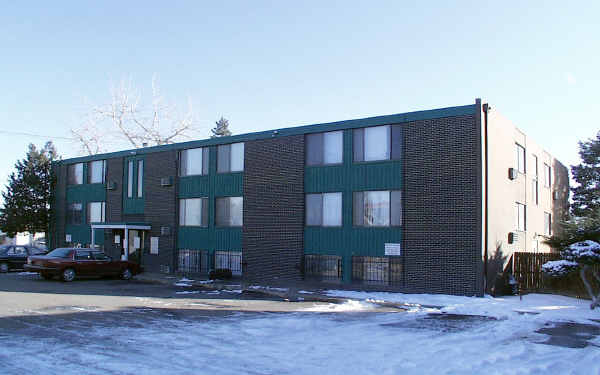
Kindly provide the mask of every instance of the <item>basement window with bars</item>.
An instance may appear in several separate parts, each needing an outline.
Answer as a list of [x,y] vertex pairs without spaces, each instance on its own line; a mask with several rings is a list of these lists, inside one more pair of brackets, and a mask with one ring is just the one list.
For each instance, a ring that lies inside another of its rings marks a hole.
[[208,202],[208,198],[193,198],[189,199],[180,199],[179,216],[179,226],[191,226],[208,227],[208,215],[209,209]]
[[314,278],[324,280],[331,280],[338,281],[342,279],[342,256],[308,254],[304,256],[304,276],[307,278]]
[[389,160],[397,160],[401,159],[402,153],[402,128],[398,125],[385,125],[365,128],[353,129],[353,156],[354,162],[363,162]]
[[341,164],[343,160],[343,131],[330,132],[309,134],[306,135],[306,165],[312,166]]
[[398,256],[375,257],[373,256],[352,256],[352,278],[353,282],[358,282],[366,284],[385,285],[397,285],[402,283],[402,258]]
[[209,147],[203,148],[198,148],[182,150],[180,153],[180,176],[204,175],[208,175],[209,165]]
[[208,261],[208,251],[203,250],[187,249],[179,249],[178,252],[178,271],[184,273],[208,273],[209,266]]
[[233,276],[242,276],[242,252],[238,251],[215,251],[214,256],[214,261],[215,269],[227,269],[231,270]]

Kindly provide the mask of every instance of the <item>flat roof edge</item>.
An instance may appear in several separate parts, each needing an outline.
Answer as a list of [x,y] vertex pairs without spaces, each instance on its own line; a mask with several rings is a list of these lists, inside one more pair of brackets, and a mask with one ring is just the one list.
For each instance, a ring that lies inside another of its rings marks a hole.
[[381,125],[404,123],[408,122],[469,115],[474,115],[476,111],[476,103],[467,105],[417,111],[404,113],[338,121],[334,122],[305,125],[242,134],[223,137],[205,139],[134,149],[113,152],[72,158],[57,161],[57,163],[69,164],[114,158],[148,154],[158,152],[224,144],[257,140],[278,137],[357,128]]

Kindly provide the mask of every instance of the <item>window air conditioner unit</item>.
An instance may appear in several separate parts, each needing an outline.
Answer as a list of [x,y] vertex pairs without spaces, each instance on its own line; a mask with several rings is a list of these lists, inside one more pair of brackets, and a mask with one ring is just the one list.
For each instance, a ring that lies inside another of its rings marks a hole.
[[172,177],[163,177],[165,178],[161,178],[161,186],[166,187],[171,186],[173,185],[173,181]]
[[514,180],[517,179],[518,175],[518,173],[517,169],[513,168],[509,168],[508,172],[508,176],[510,180]]
[[113,180],[113,182],[108,182],[106,185],[106,190],[115,190],[116,188],[116,184]]
[[508,235],[508,243],[511,244],[512,244],[518,241],[518,234],[514,232],[509,232]]
[[161,226],[160,231],[160,235],[163,236],[169,236],[171,232],[171,230],[169,226]]

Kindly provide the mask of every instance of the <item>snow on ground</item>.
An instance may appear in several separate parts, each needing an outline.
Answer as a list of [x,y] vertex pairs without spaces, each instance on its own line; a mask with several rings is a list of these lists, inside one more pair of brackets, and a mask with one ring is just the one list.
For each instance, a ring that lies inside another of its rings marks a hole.
[[471,297],[444,295],[422,294],[410,294],[379,292],[368,292],[337,290],[329,290],[324,293],[332,297],[342,297],[375,302],[379,301],[386,302],[404,303],[416,306],[439,306],[441,312],[458,314],[481,315],[498,318],[514,318],[525,313],[536,314],[537,320],[568,321],[589,323],[589,319],[600,319],[600,309],[590,310],[590,301],[563,296],[547,294],[533,294],[523,295],[522,300],[517,296],[510,296],[495,298],[489,296],[481,297]]
[[210,314],[183,321],[172,318],[139,319],[138,323],[113,321],[81,329],[82,319],[72,328],[59,326],[46,332],[40,327],[33,328],[30,334],[3,336],[0,361],[3,374],[41,373],[46,374],[231,374],[448,374],[597,374],[600,370],[600,350],[593,346],[577,349],[538,344],[545,336],[534,332],[541,325],[526,314],[516,319],[448,321],[432,319],[425,312],[372,313],[368,303],[352,301],[344,304],[349,309],[327,314],[310,312],[245,314],[241,313],[225,316]]
[[175,286],[184,287],[190,287],[193,285],[186,283],[182,282],[178,282],[174,284]]

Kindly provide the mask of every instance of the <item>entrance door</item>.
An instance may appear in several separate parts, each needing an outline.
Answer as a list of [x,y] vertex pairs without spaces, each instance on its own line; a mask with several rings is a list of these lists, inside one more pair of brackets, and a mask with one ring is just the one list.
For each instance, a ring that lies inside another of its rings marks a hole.
[[143,249],[144,245],[145,233],[144,231],[136,230],[129,230],[128,239],[128,247],[127,252],[129,261],[134,262],[141,265]]

